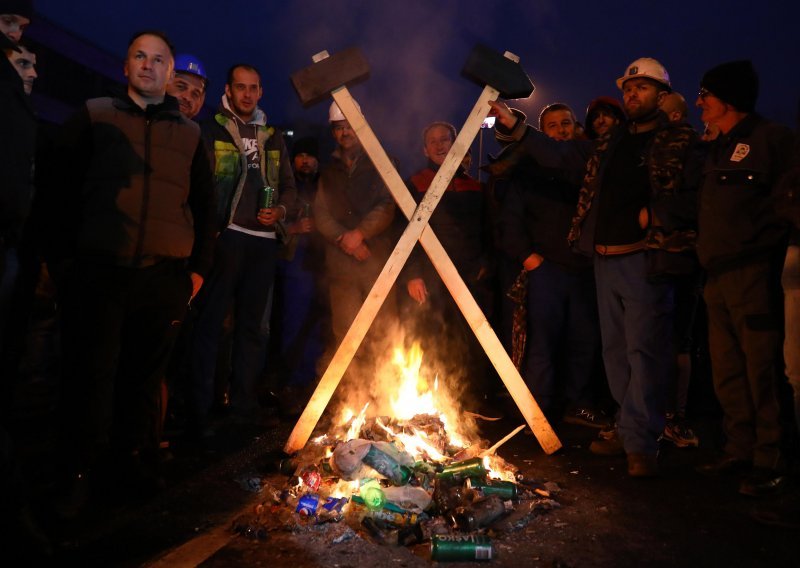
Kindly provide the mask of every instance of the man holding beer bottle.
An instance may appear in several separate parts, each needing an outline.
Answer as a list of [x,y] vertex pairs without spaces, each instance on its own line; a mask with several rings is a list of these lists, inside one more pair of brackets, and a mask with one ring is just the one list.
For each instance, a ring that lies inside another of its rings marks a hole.
[[243,422],[257,423],[261,420],[258,399],[258,380],[263,374],[268,338],[272,291],[278,245],[276,231],[278,221],[283,220],[294,205],[296,193],[294,177],[282,133],[266,123],[266,114],[257,106],[262,94],[259,72],[251,65],[237,64],[229,70],[220,110],[200,126],[214,173],[217,204],[218,236],[212,270],[199,303],[200,312],[196,325],[192,356],[194,425],[201,434],[206,427],[213,396],[213,386],[221,329],[229,308],[233,308],[234,322],[230,402],[232,414]]

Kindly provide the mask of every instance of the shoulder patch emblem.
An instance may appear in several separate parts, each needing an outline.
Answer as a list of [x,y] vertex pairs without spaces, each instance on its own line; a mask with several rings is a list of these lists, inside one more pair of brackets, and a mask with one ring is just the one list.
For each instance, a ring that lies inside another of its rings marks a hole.
[[730,161],[737,162],[741,161],[748,155],[750,151],[750,147],[748,144],[738,143],[735,148],[731,156]]

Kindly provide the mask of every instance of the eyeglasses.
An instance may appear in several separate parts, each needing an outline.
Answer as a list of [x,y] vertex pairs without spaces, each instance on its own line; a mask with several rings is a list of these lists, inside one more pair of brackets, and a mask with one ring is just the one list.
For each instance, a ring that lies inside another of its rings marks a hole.
[[705,88],[701,88],[698,93],[698,97],[702,100],[704,100],[708,96],[715,96],[710,91]]

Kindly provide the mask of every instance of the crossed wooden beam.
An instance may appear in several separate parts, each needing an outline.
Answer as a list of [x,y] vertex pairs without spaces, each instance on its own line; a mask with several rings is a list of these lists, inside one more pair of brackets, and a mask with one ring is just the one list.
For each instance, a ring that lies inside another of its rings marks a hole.
[[348,87],[367,78],[370,68],[358,48],[349,48],[331,56],[325,51],[313,57],[314,64],[293,74],[291,80],[304,106],[309,106],[332,96],[351,126],[382,179],[409,222],[359,311],[286,442],[284,450],[291,455],[304,447],[416,243],[420,242],[527,422],[545,452],[550,454],[562,447],[560,442],[442,245],[427,223],[477,134],[490,109],[488,102],[501,95],[505,98],[522,98],[531,95],[534,87],[519,64],[519,58],[508,52],[502,55],[480,44],[472,51],[461,73],[484,86],[483,90],[421,202],[418,206],[349,92]]

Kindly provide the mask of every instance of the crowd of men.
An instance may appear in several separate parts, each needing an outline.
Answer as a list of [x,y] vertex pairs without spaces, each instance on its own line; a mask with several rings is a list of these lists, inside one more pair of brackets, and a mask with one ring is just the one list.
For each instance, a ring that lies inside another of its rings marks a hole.
[[[36,117],[30,102],[37,62],[21,36],[32,15],[31,2],[0,2],[2,109],[5,123],[15,126],[2,134],[0,305],[5,407],[21,362],[19,345],[10,338],[24,335],[33,282],[47,276],[57,288],[61,344],[61,448],[65,474],[58,513],[74,517],[85,505],[98,470],[112,463],[138,488],[159,489],[159,453],[168,399],[183,399],[188,437],[214,436],[215,407],[227,405],[228,423],[268,425],[260,400],[266,371],[280,369],[285,404],[302,407],[325,363],[323,353],[340,343],[390,254],[403,225],[395,203],[342,111],[332,103],[328,123],[337,149],[321,169],[317,140],[299,139],[291,150],[259,105],[263,94],[259,70],[248,62],[230,66],[218,110],[200,123],[194,121],[204,103],[209,80],[200,60],[177,54],[165,34],[149,30],[132,36],[123,67],[128,84],[121,93],[87,101],[63,126],[49,153],[35,156]],[[664,438],[682,447],[698,444],[685,419],[693,326],[701,294],[706,306],[713,384],[724,414],[725,446],[721,458],[698,469],[706,475],[741,474],[740,493],[754,497],[785,490],[789,469],[780,418],[781,345],[800,420],[800,218],[797,194],[800,160],[792,131],[757,114],[758,76],[750,61],[725,62],[704,74],[696,101],[707,129],[700,137],[688,123],[686,100],[673,91],[668,71],[656,59],[640,58],[615,81],[623,99],[601,96],[589,103],[583,127],[570,107],[558,102],[544,107],[534,128],[521,111],[491,102],[502,152],[493,160],[488,187],[459,168],[430,222],[475,299],[513,351],[523,377],[548,418],[581,424],[600,430],[591,452],[625,456],[631,477],[657,476],[659,443]],[[413,335],[456,338],[452,357],[470,361],[462,377],[481,393],[493,390],[485,359],[425,254],[417,249],[379,316],[378,331],[403,322]],[[421,200],[457,136],[453,125],[435,121],[421,132],[426,166],[407,181],[410,192]],[[603,372],[617,409],[613,417],[604,414],[596,385]],[[170,369],[184,370],[180,381]]]

